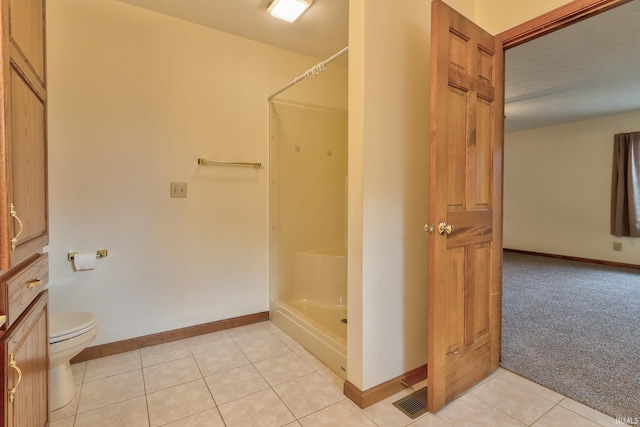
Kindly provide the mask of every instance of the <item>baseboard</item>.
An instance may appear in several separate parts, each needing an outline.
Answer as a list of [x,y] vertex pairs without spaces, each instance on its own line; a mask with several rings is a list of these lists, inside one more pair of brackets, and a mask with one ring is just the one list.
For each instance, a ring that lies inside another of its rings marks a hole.
[[158,333],[90,347],[84,350],[71,360],[71,364],[125,352],[163,343],[169,342],[242,326],[259,322],[269,320],[269,311],[216,321]]
[[357,405],[363,409],[370,406],[407,388],[403,383],[405,383],[411,386],[427,379],[427,366],[426,364],[417,368],[402,375],[387,381],[365,391],[362,391],[347,380],[344,384],[344,394]]
[[592,259],[569,256],[528,251],[513,249],[504,248],[503,250],[506,252],[510,252],[531,255],[541,256],[559,259],[589,263],[615,267],[620,267],[640,270],[640,265],[634,264],[629,264],[610,261]]

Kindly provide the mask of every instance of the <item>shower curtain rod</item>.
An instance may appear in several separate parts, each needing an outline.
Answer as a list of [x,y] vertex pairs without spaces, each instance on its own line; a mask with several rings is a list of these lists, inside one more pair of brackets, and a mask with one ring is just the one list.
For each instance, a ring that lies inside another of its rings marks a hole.
[[306,79],[314,77],[318,75],[325,70],[325,66],[339,57],[348,51],[348,46],[340,51],[323,61],[322,61],[309,69],[304,73],[296,78],[279,90],[267,97],[268,102],[269,101],[276,96],[293,86]]

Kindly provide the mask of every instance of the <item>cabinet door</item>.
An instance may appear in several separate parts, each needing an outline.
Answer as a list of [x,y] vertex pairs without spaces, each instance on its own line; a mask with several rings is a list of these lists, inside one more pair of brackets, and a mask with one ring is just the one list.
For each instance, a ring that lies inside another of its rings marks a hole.
[[18,66],[23,70],[34,74],[40,86],[45,86],[45,39],[44,0],[8,0],[9,37],[11,41],[11,50],[10,54],[13,60],[18,62]]
[[49,358],[48,335],[48,317],[47,313],[48,291],[44,290],[3,339],[3,345],[5,365],[4,392],[3,400],[5,407],[5,425],[9,427],[39,427],[48,425],[49,419]]
[[46,103],[13,64],[10,68],[9,83],[9,110],[6,115],[10,122],[7,148],[9,156],[8,175],[9,187],[8,198],[14,209],[14,215],[10,223],[10,238],[15,239],[14,243],[9,242],[10,265],[13,266],[25,259],[35,252],[40,251],[48,242],[47,193],[46,122]]
[[44,0],[1,0],[2,10],[1,30],[0,95],[0,145],[2,151],[0,155],[0,227],[0,271],[5,271],[25,260],[34,253],[39,252],[48,244],[47,191],[46,99],[45,20]]

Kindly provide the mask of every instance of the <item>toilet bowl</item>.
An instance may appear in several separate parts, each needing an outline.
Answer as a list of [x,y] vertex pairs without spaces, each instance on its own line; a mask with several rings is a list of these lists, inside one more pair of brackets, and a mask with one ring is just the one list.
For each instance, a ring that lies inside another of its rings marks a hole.
[[97,333],[97,325],[95,317],[91,313],[75,312],[66,312],[64,313],[51,313],[49,317],[49,339],[50,361],[50,410],[52,411],[66,405],[73,399],[75,392],[75,386],[69,361],[92,343]]

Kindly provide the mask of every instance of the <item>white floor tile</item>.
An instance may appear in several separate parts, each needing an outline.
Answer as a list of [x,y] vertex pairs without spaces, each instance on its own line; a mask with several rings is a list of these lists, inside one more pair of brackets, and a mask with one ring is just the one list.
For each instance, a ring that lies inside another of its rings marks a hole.
[[114,427],[118,426],[137,427],[148,427],[149,423],[146,400],[145,396],[141,396],[130,400],[113,404],[94,410],[77,415],[75,422],[74,427]]
[[292,352],[286,355],[276,357],[269,359],[260,361],[254,364],[256,368],[271,386],[274,386],[310,373],[314,371],[313,369]]
[[243,342],[237,344],[244,354],[251,362],[255,362],[292,352],[289,347],[276,337],[272,335],[267,337]]
[[183,358],[192,355],[191,351],[186,340],[176,340],[178,341],[173,341],[140,349],[140,353],[143,367],[146,367]]
[[149,393],[177,385],[189,382],[202,378],[200,370],[192,355],[187,357],[143,368],[143,372],[145,384],[146,392]]
[[450,403],[437,413],[437,415],[456,427],[493,427],[497,426],[506,427],[521,427],[525,425],[495,408],[489,404],[477,398],[470,394],[465,394],[454,401]]
[[337,391],[328,381],[315,372],[310,374],[275,386],[273,388],[280,398],[297,418],[300,418],[332,405],[346,398],[345,396]]
[[426,415],[420,417],[415,421],[408,425],[411,427],[454,427],[442,418],[435,414],[426,414]]
[[271,388],[253,394],[222,405],[219,408],[227,427],[264,426],[282,426],[296,420],[295,418]]
[[609,416],[584,405],[569,398],[565,398],[560,402],[560,406],[580,415],[605,427],[619,427],[624,424]]
[[215,408],[215,404],[203,379],[158,391],[147,395],[147,400],[150,422],[151,427],[159,426],[185,418],[199,413],[209,409]]
[[204,378],[218,406],[228,402],[235,400],[268,388],[269,386],[262,376],[258,372],[253,365],[247,365]]
[[[73,402],[50,414],[51,427],[116,426],[220,427],[273,425],[291,427],[340,426],[351,427],[459,427],[463,426],[608,427],[623,425],[612,418],[508,371],[499,369],[473,389],[435,414],[426,414],[414,421],[391,404],[412,391],[407,390],[362,410],[344,396],[342,379],[269,321],[253,324],[71,365],[77,389]],[[425,386],[424,382],[415,386],[415,391]]]
[[503,374],[500,374],[500,378],[508,381],[516,385],[534,393],[554,403],[560,402],[564,397],[564,396],[560,394],[534,382],[522,377],[515,374],[509,371],[503,370]]
[[78,414],[93,410],[101,407],[131,399],[145,394],[142,370],[138,370],[111,376],[90,382],[85,382],[82,386],[80,394],[77,412]]
[[226,346],[233,345],[234,341],[229,337],[226,331],[219,331],[211,333],[189,338],[186,341],[191,350],[192,354],[196,355],[197,354],[209,352]]
[[240,349],[235,344],[230,346],[226,346],[209,352],[193,355],[204,377],[208,376],[249,364],[250,362],[244,355]]
[[119,374],[136,370],[142,368],[139,349],[119,354],[113,355],[87,361],[84,376],[83,382],[88,382]]
[[376,425],[356,406],[349,400],[344,400],[340,402],[302,418],[299,421],[303,427],[333,427],[337,426],[344,427],[376,427]]
[[565,427],[569,426],[574,427],[597,427],[599,425],[583,417],[560,406],[556,406],[533,425],[533,427]]
[[472,390],[470,394],[488,403],[508,415],[520,421],[526,425],[530,425],[551,409],[555,404],[534,393],[527,390],[498,376],[490,379]]
[[50,423],[50,427],[73,427],[75,419],[75,417],[74,416],[66,418],[57,420]]
[[392,403],[407,396],[414,391],[410,390],[404,390],[369,407],[364,409],[364,413],[373,421],[378,425],[388,427],[403,427],[414,421],[398,409]]
[[274,335],[262,324],[265,322],[249,325],[243,326],[227,330],[227,334],[235,343],[239,343],[257,339],[262,338],[267,338]]
[[168,424],[162,427],[226,427],[221,417],[217,408],[215,408],[184,418]]

